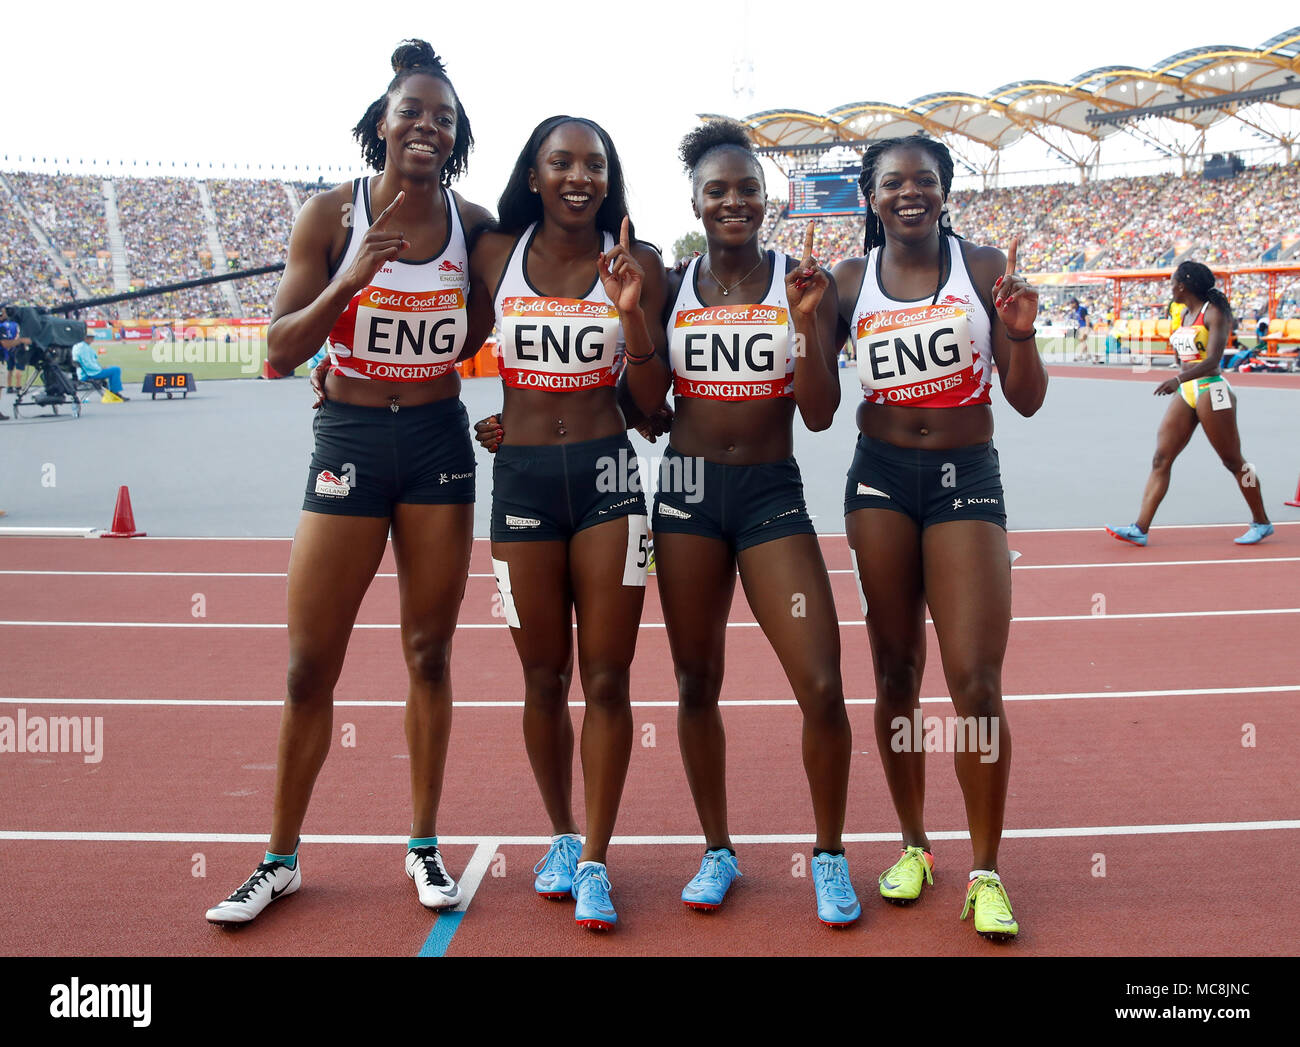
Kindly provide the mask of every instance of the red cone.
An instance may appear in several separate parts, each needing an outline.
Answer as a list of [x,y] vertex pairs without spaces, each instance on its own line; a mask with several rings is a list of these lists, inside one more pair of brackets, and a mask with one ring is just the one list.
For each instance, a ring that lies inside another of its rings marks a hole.
[[1300,508],[1300,480],[1298,480],[1296,493],[1293,499],[1285,502],[1286,505],[1293,507]]
[[121,486],[118,493],[111,527],[110,531],[104,533],[100,537],[115,537],[124,538],[145,536],[145,532],[136,530],[128,489],[126,486]]

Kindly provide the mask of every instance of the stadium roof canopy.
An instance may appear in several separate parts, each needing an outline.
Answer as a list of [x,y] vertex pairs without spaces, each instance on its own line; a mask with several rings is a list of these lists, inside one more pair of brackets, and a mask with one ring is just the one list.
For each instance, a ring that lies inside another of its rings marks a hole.
[[[1277,129],[1264,112],[1269,105],[1300,112],[1300,26],[1276,35],[1256,48],[1227,45],[1204,46],[1174,54],[1146,70],[1131,66],[1105,66],[1082,73],[1066,84],[1037,80],[1009,83],[984,96],[955,91],[927,94],[902,105],[869,100],[837,106],[823,115],[793,109],[765,110],[743,118],[757,146],[774,153],[797,153],[866,142],[876,138],[923,132],[944,140],[970,168],[986,175],[996,173],[1000,151],[1030,135],[1083,172],[1094,162],[1103,139],[1125,130],[1166,155],[1192,155],[1202,150],[1206,128],[1234,117],[1290,150],[1297,139]],[[1173,133],[1162,134],[1152,119],[1173,121]],[[1186,145],[1187,131],[1193,131],[1194,144]],[[700,114],[703,120],[718,119],[715,114]]]

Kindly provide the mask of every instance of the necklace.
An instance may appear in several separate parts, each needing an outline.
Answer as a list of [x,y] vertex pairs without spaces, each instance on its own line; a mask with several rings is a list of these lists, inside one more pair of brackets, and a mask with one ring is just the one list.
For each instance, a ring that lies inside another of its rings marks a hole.
[[724,296],[728,296],[737,287],[763,264],[766,260],[766,252],[761,252],[759,262],[738,280],[734,282],[730,288],[726,287],[718,277],[712,266],[711,260],[709,260],[709,267],[711,275],[720,288]]

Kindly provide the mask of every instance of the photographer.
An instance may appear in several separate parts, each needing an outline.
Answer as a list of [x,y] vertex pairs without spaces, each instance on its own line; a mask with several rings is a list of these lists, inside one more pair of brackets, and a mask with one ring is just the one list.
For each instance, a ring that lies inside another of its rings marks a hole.
[[101,367],[95,350],[83,339],[72,346],[72,356],[78,368],[78,375],[81,380],[103,379],[108,382],[110,391],[124,401],[130,399],[122,393],[121,369],[117,366]]

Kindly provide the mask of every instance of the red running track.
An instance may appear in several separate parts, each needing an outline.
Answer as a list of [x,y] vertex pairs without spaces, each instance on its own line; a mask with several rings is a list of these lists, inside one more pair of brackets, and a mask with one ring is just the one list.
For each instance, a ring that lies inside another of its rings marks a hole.
[[[847,833],[849,861],[865,918],[849,932],[831,933],[813,919],[811,882],[799,874],[811,852],[811,816],[798,748],[799,718],[776,662],[738,592],[725,689],[731,819],[745,873],[718,914],[692,914],[677,899],[702,850],[675,738],[672,676],[653,583],[632,679],[638,739],[609,867],[622,924],[612,936],[592,936],[574,926],[570,906],[534,898],[531,873],[547,829],[521,744],[519,670],[506,632],[491,614],[492,579],[472,578],[461,620],[453,664],[458,702],[440,828],[450,869],[478,886],[447,954],[1251,954],[1287,952],[1300,924],[1281,882],[1300,840],[1291,791],[1300,681],[1290,649],[1300,602],[1300,532],[1284,524],[1275,539],[1243,551],[1226,528],[1157,528],[1158,543],[1140,551],[1095,532],[1015,533],[1014,617],[1004,682],[1016,751],[1001,862],[1023,930],[1013,947],[997,949],[958,921],[969,854],[964,813],[948,755],[930,760],[927,820],[939,859],[936,885],[916,907],[897,910],[876,897],[873,878],[892,860],[898,838],[871,729],[872,670],[851,573],[832,575],[844,640],[844,673],[855,739]],[[208,927],[201,913],[252,871],[269,818],[285,650],[283,574],[288,542],[7,540],[1,545],[0,614],[6,659],[0,716],[102,716],[102,749],[95,763],[76,753],[0,753],[0,873],[12,887],[0,907],[7,933],[1,950],[14,954],[415,954],[434,926],[402,872],[400,836],[409,816],[401,704],[404,689],[391,578],[376,581],[355,635],[337,695],[336,738],[350,723],[356,746],[336,744],[315,792],[303,854],[306,889],[236,934]],[[1203,919],[1223,903],[1212,871],[1244,852],[1271,856],[1234,895],[1231,928]],[[94,892],[23,873],[75,859],[94,864]],[[925,716],[951,713],[932,640],[923,688]],[[829,568],[846,573],[850,563],[842,536],[823,538]],[[50,565],[67,572],[197,572],[205,578],[149,574],[50,574]],[[487,575],[487,543],[478,542],[472,572]],[[192,617],[195,593],[203,593],[207,618]],[[122,834],[109,841],[84,840],[84,833]],[[141,906],[142,874],[153,901]]]

